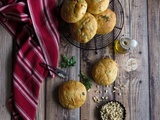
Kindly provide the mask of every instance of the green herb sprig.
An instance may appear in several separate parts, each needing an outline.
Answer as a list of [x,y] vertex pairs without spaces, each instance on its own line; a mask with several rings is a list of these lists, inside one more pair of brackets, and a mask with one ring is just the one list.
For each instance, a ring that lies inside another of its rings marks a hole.
[[78,75],[81,79],[81,81],[85,86],[88,92],[90,90],[92,85],[91,82],[91,78],[87,76],[85,76],[80,70],[80,74]]
[[70,58],[68,58],[64,53],[62,56],[61,54],[61,58],[60,67],[62,68],[66,68],[71,66],[75,66],[76,64],[76,60],[74,56],[73,56]]
[[104,17],[102,14],[101,18],[105,19],[106,22],[109,21],[110,18],[109,17],[104,15]]

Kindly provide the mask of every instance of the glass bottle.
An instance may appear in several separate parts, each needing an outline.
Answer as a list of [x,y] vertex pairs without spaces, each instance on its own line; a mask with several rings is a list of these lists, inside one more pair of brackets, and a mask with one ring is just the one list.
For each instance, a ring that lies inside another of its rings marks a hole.
[[116,53],[125,54],[129,52],[131,50],[135,48],[138,44],[139,43],[135,40],[133,40],[129,37],[127,36],[123,36],[119,39],[115,40],[114,45],[114,50]]

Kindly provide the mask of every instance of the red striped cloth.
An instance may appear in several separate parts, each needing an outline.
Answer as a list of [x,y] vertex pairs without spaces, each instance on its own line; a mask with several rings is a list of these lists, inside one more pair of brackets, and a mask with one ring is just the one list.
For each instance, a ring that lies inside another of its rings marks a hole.
[[[3,2],[0,0],[0,22],[8,31],[13,37],[16,41],[16,52],[17,50],[16,59],[13,65],[14,66],[13,71],[13,93],[9,101],[9,105],[11,109],[14,119],[18,119],[33,120],[35,117],[36,110],[38,103],[38,99],[40,86],[44,79],[45,79],[49,72],[38,64],[42,62],[52,66],[57,67],[59,50],[59,39],[58,24],[57,20],[55,16],[56,10],[56,4],[54,0],[6,0]],[[54,77],[54,74],[50,72],[50,76]]]

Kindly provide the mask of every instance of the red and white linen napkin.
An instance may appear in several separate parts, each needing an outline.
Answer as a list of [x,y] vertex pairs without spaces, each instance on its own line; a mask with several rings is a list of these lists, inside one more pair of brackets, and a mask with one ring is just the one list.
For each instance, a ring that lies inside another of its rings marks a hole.
[[59,47],[59,41],[58,22],[56,16],[56,5],[55,0],[6,0],[3,2],[0,0],[0,22],[8,31],[13,37],[16,41],[16,52],[17,50],[16,58],[13,64],[13,93],[9,101],[9,105],[14,118],[17,120],[21,119],[28,120],[32,120],[35,118],[36,110],[38,102],[39,91],[41,84],[48,74],[49,72],[52,77],[55,75],[38,64],[42,62],[57,68],[58,61]]

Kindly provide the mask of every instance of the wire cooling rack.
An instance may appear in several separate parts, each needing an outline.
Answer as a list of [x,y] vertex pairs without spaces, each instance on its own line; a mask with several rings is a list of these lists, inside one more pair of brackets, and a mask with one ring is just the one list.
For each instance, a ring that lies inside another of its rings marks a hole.
[[112,32],[108,33],[109,34],[100,35],[96,35],[87,43],[80,43],[75,40],[71,37],[71,35],[69,31],[68,23],[64,22],[61,18],[60,23],[60,29],[61,33],[67,41],[68,41],[73,45],[81,49],[88,50],[96,50],[104,48],[109,45],[111,44],[117,39],[121,32],[124,24],[124,14],[122,6],[120,2],[118,1],[120,0],[110,0],[109,7],[111,10],[115,12],[117,20],[116,18],[116,24]]

